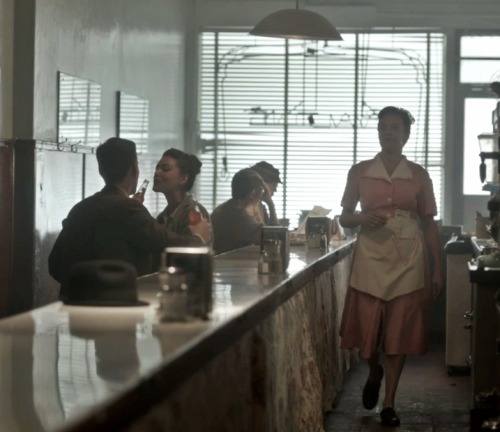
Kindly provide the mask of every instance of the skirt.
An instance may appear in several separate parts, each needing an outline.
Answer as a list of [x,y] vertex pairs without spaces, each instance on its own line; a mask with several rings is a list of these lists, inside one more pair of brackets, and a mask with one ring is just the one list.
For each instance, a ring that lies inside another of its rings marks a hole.
[[429,300],[429,291],[424,288],[395,298],[389,301],[385,301],[378,298],[349,287],[347,294],[343,312],[340,330],[341,339],[341,347],[346,349],[359,348],[361,357],[366,359],[376,352],[392,355],[422,355],[427,351],[428,345],[426,326]]

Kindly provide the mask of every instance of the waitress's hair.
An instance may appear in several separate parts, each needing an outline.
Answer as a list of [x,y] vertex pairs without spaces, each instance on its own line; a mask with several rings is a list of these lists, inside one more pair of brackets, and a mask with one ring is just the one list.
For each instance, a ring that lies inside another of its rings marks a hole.
[[378,114],[378,119],[379,121],[384,117],[389,114],[393,114],[398,115],[401,119],[403,123],[406,134],[410,134],[411,129],[411,125],[415,122],[415,120],[411,113],[407,110],[403,108],[392,106],[387,106],[381,110]]
[[201,171],[202,162],[198,159],[195,155],[186,153],[180,150],[174,148],[170,148],[163,153],[162,157],[170,157],[176,160],[179,170],[182,174],[188,176],[188,179],[185,185],[185,190],[190,191],[193,186],[197,176]]

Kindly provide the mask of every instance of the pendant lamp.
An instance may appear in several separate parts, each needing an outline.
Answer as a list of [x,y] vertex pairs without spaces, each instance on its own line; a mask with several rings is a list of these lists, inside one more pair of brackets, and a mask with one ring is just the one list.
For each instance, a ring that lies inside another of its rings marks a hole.
[[299,9],[299,0],[296,0],[296,9],[285,9],[274,12],[263,18],[250,32],[251,35],[290,39],[319,40],[343,40],[340,34],[329,20],[317,13],[309,10]]

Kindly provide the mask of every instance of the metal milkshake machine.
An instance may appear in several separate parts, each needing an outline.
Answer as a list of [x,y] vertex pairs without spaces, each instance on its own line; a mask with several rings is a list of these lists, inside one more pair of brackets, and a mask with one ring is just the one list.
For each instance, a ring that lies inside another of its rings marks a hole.
[[498,430],[500,426],[500,311],[498,307],[500,296],[500,253],[498,247],[500,236],[500,126],[499,117],[500,109],[500,101],[493,113],[493,127],[494,133],[486,133],[478,136],[481,151],[480,178],[484,184],[483,189],[492,193],[487,205],[489,213],[489,224],[487,231],[495,242],[488,252],[481,250],[476,262],[470,262],[469,267],[469,274],[472,285],[472,334],[471,355],[472,407],[470,414],[470,431],[477,431]]
[[[490,222],[488,232],[498,245],[500,238],[500,142],[500,133],[483,133],[478,136],[481,151],[480,154],[481,161],[480,166],[480,179],[484,184],[483,189],[491,192],[491,197],[487,204]],[[478,267],[482,268],[487,267],[500,267],[500,253],[497,248],[493,248],[491,252],[480,256],[477,263]]]

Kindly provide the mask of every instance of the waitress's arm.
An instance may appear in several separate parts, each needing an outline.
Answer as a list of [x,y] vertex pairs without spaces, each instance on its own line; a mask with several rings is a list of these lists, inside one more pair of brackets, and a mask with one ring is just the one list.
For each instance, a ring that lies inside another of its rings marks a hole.
[[358,213],[351,209],[344,207],[340,216],[339,221],[342,226],[346,228],[354,228],[360,225],[365,226],[372,228],[377,228],[383,226],[387,221],[387,217],[379,214],[374,211],[366,211]]
[[351,209],[343,208],[340,216],[339,221],[342,226],[346,228],[354,228],[362,224],[364,216],[360,213],[356,213],[352,210]]
[[423,223],[423,233],[424,239],[432,264],[432,294],[433,298],[437,298],[444,284],[442,265],[442,254],[441,245],[438,227],[432,215],[424,217],[422,221]]

